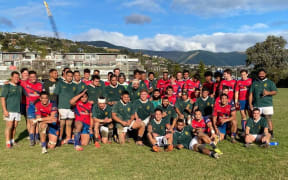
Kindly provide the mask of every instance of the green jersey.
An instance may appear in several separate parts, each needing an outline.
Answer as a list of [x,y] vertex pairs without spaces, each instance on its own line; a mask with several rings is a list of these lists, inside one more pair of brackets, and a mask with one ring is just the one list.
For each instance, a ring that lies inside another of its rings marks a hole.
[[149,80],[149,88],[148,86],[149,90],[152,86],[153,90],[158,89],[156,88],[157,84],[157,80],[153,79],[155,80]]
[[114,87],[110,85],[105,87],[104,94],[104,95],[106,98],[108,102],[119,101],[121,97],[121,95],[125,90],[125,88],[124,87],[117,84],[118,85]]
[[160,136],[165,136],[166,134],[166,125],[170,123],[167,120],[163,119],[159,122],[158,123],[155,119],[151,119],[149,124],[152,126],[152,131],[153,133],[157,133]]
[[133,105],[135,109],[135,111],[140,119],[143,120],[144,120],[152,114],[153,114],[154,110],[154,105],[153,107],[152,101],[151,103],[148,99],[146,102],[142,102],[139,98],[138,100],[134,101]]
[[88,100],[90,101],[94,101],[92,102],[97,103],[99,97],[104,96],[104,86],[95,86],[91,84],[87,86]]
[[161,105],[162,101],[161,102],[161,98],[158,100],[153,100],[151,101],[154,106],[154,108],[159,107],[157,106]]
[[[148,89],[144,81],[140,80],[139,81],[139,88],[137,88],[141,90],[144,89],[148,90]],[[131,84],[130,82],[127,88],[127,89],[130,88],[128,89],[133,88],[132,84],[133,85],[132,81]]]
[[189,114],[190,114],[189,111],[187,111],[188,108],[191,112],[193,108],[193,103],[192,105],[190,101],[188,98],[185,102],[183,99],[178,99],[175,104],[175,108],[178,108],[181,113],[185,115],[184,116],[186,119]]
[[212,98],[208,96],[207,99],[203,99],[202,97],[197,98],[196,103],[195,101],[194,108],[196,105],[201,112],[203,117],[204,116],[212,115],[213,111],[214,102],[214,98]]
[[247,121],[246,127],[249,127],[250,129],[249,133],[252,134],[262,134],[264,133],[264,129],[267,128],[268,128],[267,120],[263,117],[261,117],[260,120],[259,119],[256,123],[253,119],[254,118],[249,118]]
[[[112,109],[112,113],[116,113],[117,117],[121,119],[122,121],[126,121],[126,122],[131,119],[131,116],[134,115],[135,111],[134,110],[133,104],[130,102],[126,104],[123,103],[121,99],[120,101],[119,101],[114,105]],[[117,124],[118,128],[120,124],[118,122]]]
[[263,96],[263,91],[264,89],[268,91],[277,91],[277,89],[275,83],[270,80],[266,78],[267,79],[262,80],[258,79],[253,82],[250,89],[250,93],[254,94],[253,95],[253,106],[258,107],[266,107],[273,106],[272,96]]
[[47,80],[43,83],[43,91],[44,91],[48,94],[49,100],[55,102],[53,103],[57,104],[57,95],[54,93],[56,86],[57,81],[50,81],[49,79]]
[[182,131],[180,131],[176,130],[173,135],[173,144],[174,146],[180,144],[182,144],[185,148],[189,149],[189,145],[193,137],[192,130],[193,132],[193,129],[191,125],[188,125],[184,127]]
[[87,87],[85,83],[81,81],[79,82],[77,82],[73,81],[73,82],[76,86],[76,90],[77,88],[76,93],[76,94],[80,94],[83,90],[88,89],[85,87]]
[[73,82],[69,83],[65,81],[58,81],[56,85],[55,92],[54,92],[57,96],[58,94],[58,109],[71,109],[71,106],[70,101],[73,97],[77,95],[77,85],[74,83]]
[[169,122],[173,122],[171,121],[177,117],[177,114],[174,108],[169,104],[167,107],[165,107],[162,105],[157,106],[156,110],[157,109],[161,109],[164,113],[165,111],[167,115],[164,117],[162,118],[168,121]]
[[94,118],[101,119],[105,119],[107,116],[107,118],[111,118],[111,116],[112,108],[110,106],[106,105],[105,109],[101,109],[96,105],[94,105],[92,109],[92,117]]
[[9,112],[13,112],[20,113],[20,106],[22,95],[22,87],[18,85],[15,85],[11,83],[7,84],[5,84],[2,89],[1,96],[1,97],[5,98],[6,106],[7,111]]
[[130,86],[131,87],[128,86],[127,90],[129,93],[131,103],[132,102],[133,102],[140,98],[140,93],[141,89],[140,88],[136,89],[134,89],[134,88]]

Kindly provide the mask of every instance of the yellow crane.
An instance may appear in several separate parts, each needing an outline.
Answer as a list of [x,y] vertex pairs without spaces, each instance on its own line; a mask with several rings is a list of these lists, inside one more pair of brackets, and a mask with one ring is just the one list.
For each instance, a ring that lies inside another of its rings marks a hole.
[[50,21],[50,23],[54,32],[55,37],[58,39],[59,39],[59,35],[57,29],[54,19],[50,10],[47,2],[45,1],[44,0],[44,5],[46,9],[48,16],[48,17]]

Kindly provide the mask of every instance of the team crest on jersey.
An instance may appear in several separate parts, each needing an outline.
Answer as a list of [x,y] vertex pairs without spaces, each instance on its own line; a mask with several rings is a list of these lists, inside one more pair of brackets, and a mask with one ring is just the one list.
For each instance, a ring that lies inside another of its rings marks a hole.
[[140,96],[140,92],[138,92],[137,95]]
[[119,92],[120,95],[122,92],[122,90],[117,91]]
[[83,84],[82,87],[83,90],[85,88]]
[[113,94],[112,90],[111,92],[110,90],[110,94]]
[[267,87],[267,83],[264,83],[264,87]]
[[207,102],[207,106],[210,106],[210,104],[211,103]]
[[105,112],[106,117],[108,114],[108,112]]
[[147,106],[146,109],[149,110],[150,108],[150,106]]
[[76,87],[73,87],[73,91],[77,90],[76,89]]
[[127,111],[130,112],[131,110],[130,106],[129,108],[128,106]]
[[168,114],[171,114],[171,111],[168,111]]
[[185,135],[189,135],[188,131],[185,131]]

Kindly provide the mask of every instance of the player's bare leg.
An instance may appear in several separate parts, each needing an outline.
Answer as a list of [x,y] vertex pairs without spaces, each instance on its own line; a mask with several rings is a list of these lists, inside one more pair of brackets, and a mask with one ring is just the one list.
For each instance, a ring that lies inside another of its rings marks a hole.
[[13,126],[13,121],[6,121],[5,133],[6,145],[7,148],[11,148],[12,147],[11,142],[11,138]]
[[[80,137],[81,139],[81,133],[83,126],[82,122],[78,121],[75,122],[74,137],[74,147],[76,150],[77,151],[81,151],[84,149],[81,146]],[[66,133],[67,131],[67,125],[66,127]],[[89,138],[88,141],[89,143]],[[70,127],[71,129],[71,126]],[[71,139],[71,136],[70,137]],[[67,141],[67,138],[66,139]]]
[[100,148],[100,142],[99,144],[100,138],[99,140],[100,134],[99,133],[100,123],[98,122],[94,122],[94,131],[95,141],[94,145],[96,148]]
[[135,122],[132,127],[134,129],[138,129],[138,134],[136,142],[137,145],[143,145],[143,141],[142,140],[145,129],[145,124],[142,122]]
[[42,149],[42,154],[43,154],[47,153],[46,144],[46,131],[48,126],[47,123],[41,122],[39,124],[40,140]]

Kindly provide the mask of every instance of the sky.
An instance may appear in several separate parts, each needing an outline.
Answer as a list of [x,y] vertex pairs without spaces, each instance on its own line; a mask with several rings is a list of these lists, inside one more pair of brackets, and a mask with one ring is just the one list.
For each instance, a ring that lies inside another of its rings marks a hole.
[[[245,51],[248,47],[252,46],[257,42],[264,41],[268,35],[282,36],[288,41],[288,5],[287,0],[171,0],[69,0],[46,0],[49,6],[54,18],[61,38],[65,38],[77,41],[93,41],[100,40],[131,48],[168,51],[173,50],[181,51],[200,50],[205,50],[217,52]],[[5,32],[21,32],[44,36],[53,36],[53,32],[42,0],[0,0],[0,31]]]

